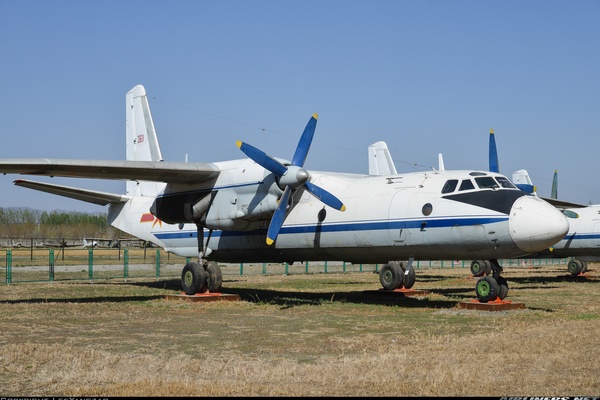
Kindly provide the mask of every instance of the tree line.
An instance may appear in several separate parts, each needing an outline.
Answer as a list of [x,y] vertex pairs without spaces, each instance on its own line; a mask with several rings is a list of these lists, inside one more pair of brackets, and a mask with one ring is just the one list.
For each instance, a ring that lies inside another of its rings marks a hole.
[[95,213],[52,211],[45,211],[26,208],[0,208],[0,237],[23,238],[67,238],[100,237],[112,239],[129,236],[108,224],[108,215],[104,213]]

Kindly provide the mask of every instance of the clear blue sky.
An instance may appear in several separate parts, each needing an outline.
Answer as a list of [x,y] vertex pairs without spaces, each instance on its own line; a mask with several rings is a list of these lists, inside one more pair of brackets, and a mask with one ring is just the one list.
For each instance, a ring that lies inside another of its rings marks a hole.
[[[527,169],[542,196],[549,196],[555,168],[559,175],[559,199],[583,203],[600,203],[600,4],[599,0],[561,1],[544,0],[494,1],[477,0],[307,1],[138,1],[63,1],[0,0],[0,158],[31,157],[99,159],[123,159],[125,155],[125,93],[137,84],[145,85],[165,160],[211,162],[245,157],[234,143],[241,139],[275,156],[291,159],[301,132],[313,112],[319,113],[316,135],[305,165],[308,169],[363,173],[368,172],[367,146],[379,140],[387,142],[400,173],[437,167],[437,153],[443,153],[446,169],[488,169],[488,140],[490,127],[496,132],[501,172],[510,177],[515,169]],[[17,175],[0,176],[0,207],[26,206],[44,210],[105,211],[106,208],[12,186]],[[54,178],[53,182],[113,192],[124,192],[124,182]]]

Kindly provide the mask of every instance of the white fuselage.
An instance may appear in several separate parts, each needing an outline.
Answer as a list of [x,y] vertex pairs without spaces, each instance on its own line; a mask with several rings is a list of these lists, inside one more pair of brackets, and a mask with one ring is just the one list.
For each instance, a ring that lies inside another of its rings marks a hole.
[[[279,235],[274,245],[268,246],[265,241],[270,216],[275,208],[281,192],[271,174],[250,160],[236,160],[217,164],[223,171],[211,185],[185,186],[168,185],[162,195],[162,208],[166,210],[178,205],[168,199],[181,199],[181,192],[193,200],[212,192],[213,197],[204,217],[204,242],[207,247],[206,258],[220,262],[253,262],[346,261],[357,263],[380,263],[412,257],[416,259],[487,259],[519,257],[548,248],[564,236],[568,227],[565,217],[553,207],[539,198],[525,195],[516,188],[480,188],[475,179],[481,175],[503,177],[499,174],[465,171],[437,171],[381,176],[311,172],[311,182],[336,195],[346,206],[346,212],[331,209],[302,188],[295,192]],[[148,214],[153,198],[133,198],[132,203],[118,209],[111,207],[109,216],[114,226],[134,235],[151,241],[169,251],[182,256],[193,257],[198,255],[197,227],[194,223],[166,223]],[[473,180],[474,189],[459,190],[459,185],[453,190],[444,189],[447,181]],[[120,211],[126,208],[137,213],[133,220]]]

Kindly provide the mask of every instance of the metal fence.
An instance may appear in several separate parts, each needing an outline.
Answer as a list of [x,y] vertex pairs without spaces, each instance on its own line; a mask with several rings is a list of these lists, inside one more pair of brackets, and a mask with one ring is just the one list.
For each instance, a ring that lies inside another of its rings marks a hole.
[[[175,278],[181,275],[182,268],[190,259],[172,254],[156,248],[90,248],[86,249],[61,247],[57,248],[41,248],[25,247],[0,250],[0,284],[49,281],[125,279],[144,278]],[[329,262],[325,261],[288,264],[263,263],[259,264],[221,264],[223,275],[248,275],[330,273],[363,272],[379,272],[380,264],[354,264],[343,262]],[[450,260],[448,261],[417,261],[414,265],[416,269],[447,268],[470,268],[470,260]],[[564,264],[566,259],[535,259],[531,260],[501,260],[502,266],[508,266]]]

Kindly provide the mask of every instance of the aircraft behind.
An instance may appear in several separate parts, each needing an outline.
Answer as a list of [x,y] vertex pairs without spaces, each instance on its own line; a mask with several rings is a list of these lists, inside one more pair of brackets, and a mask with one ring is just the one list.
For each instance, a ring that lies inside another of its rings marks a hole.
[[[383,264],[379,276],[383,289],[411,288],[415,282],[414,260],[482,259],[497,265],[497,258],[513,258],[541,251],[553,245],[565,235],[569,226],[561,213],[542,199],[526,195],[501,174],[485,171],[447,169],[397,174],[388,163],[383,175],[355,174],[307,170],[304,166],[319,117],[315,113],[307,123],[291,160],[273,157],[242,140],[235,143],[247,158],[209,163],[164,161],[162,156],[144,87],[139,84],[126,94],[126,161],[108,161],[65,159],[0,159],[0,172],[33,175],[126,180],[126,194],[116,194],[19,179],[16,185],[109,207],[107,220],[116,228],[181,256],[198,258],[183,267],[181,280],[184,293],[217,292],[222,289],[222,273],[218,263],[334,261]],[[483,277],[476,284],[477,298],[483,302],[506,296],[508,288],[504,277]]]
[[[527,256],[527,258],[571,258],[567,263],[567,270],[573,275],[578,275],[587,271],[587,262],[600,262],[600,204],[592,205],[585,205],[559,200],[557,196],[557,170],[554,170],[553,180],[550,198],[542,198],[553,205],[565,215],[569,224],[569,230],[564,238],[551,247]],[[521,187],[528,193],[537,196],[535,187],[526,170],[519,170],[513,173],[513,182],[517,187]],[[498,164],[497,154],[493,129],[490,133],[490,169]]]

